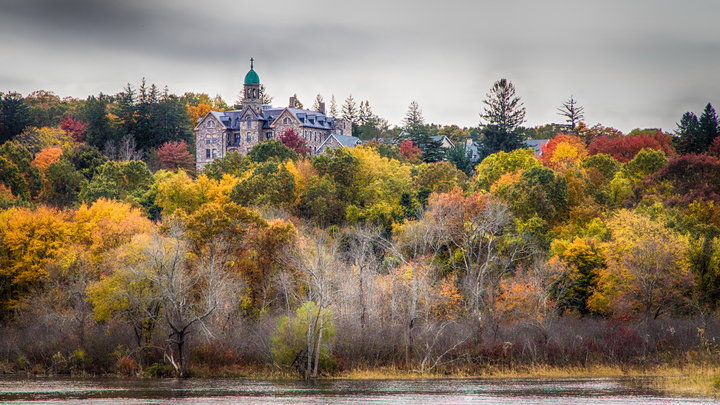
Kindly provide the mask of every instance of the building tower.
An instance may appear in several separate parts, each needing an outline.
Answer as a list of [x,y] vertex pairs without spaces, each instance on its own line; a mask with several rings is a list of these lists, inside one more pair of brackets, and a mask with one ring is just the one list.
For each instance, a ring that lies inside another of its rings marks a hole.
[[244,79],[244,92],[243,90],[244,97],[242,101],[243,106],[248,105],[261,105],[260,90],[260,82],[259,77],[254,70],[254,60],[255,59],[251,58],[251,67]]

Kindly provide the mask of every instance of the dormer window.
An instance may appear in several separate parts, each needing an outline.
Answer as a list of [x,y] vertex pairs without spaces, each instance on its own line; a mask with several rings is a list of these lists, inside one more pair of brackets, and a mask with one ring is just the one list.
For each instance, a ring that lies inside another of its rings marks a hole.
[[287,117],[285,117],[283,121],[283,124],[290,124],[290,119]]

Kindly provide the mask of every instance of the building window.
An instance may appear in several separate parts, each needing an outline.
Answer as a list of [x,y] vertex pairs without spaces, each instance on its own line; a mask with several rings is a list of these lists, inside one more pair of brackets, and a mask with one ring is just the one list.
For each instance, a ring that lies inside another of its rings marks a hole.
[[249,144],[252,140],[252,136],[250,132],[249,131],[246,135],[246,140]]
[[214,128],[215,126],[215,122],[212,120],[208,120],[207,125],[208,128]]
[[216,159],[217,157],[217,149],[212,149],[212,159]]
[[246,124],[246,128],[249,129],[252,127],[252,122],[248,117]]
[[235,133],[234,136],[234,145],[237,145],[241,142],[241,138],[239,133]]
[[284,117],[283,123],[286,124],[290,124],[290,119],[286,117],[285,119]]
[[211,151],[210,149],[206,149],[206,159],[210,159],[211,157]]
[[266,139],[271,139],[273,136],[273,132],[269,131],[271,132],[266,132]]

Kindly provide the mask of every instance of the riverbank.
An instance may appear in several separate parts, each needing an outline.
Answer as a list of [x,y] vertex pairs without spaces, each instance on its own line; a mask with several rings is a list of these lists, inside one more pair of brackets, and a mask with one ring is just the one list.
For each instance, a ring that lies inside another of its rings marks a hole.
[[[464,369],[446,370],[442,372],[420,372],[391,367],[346,370],[321,377],[325,379],[369,380],[398,379],[406,380],[415,379],[481,378],[496,379],[525,378],[552,379],[579,378],[626,378],[649,379],[655,388],[670,395],[681,396],[698,396],[720,398],[720,366],[699,366],[693,365],[677,366],[629,367],[625,366],[599,365],[580,367],[554,367],[540,365],[509,368],[486,367],[479,369]],[[277,370],[238,368],[233,367],[214,371],[194,369],[195,377],[206,378],[221,377],[275,379],[297,379],[297,373]]]
[[[532,378],[543,379],[591,378],[621,378],[642,379],[644,384],[650,384],[655,388],[669,395],[678,396],[696,396],[720,398],[720,366],[698,366],[694,365],[674,366],[635,367],[604,365],[595,365],[584,367],[554,367],[539,365],[538,366],[498,367],[491,366],[474,369],[454,369],[441,372],[422,372],[390,367],[345,370],[322,376],[322,380],[405,380],[428,379],[469,379],[473,378],[504,379]],[[240,365],[234,365],[219,368],[191,367],[191,377],[198,379],[217,379],[298,380],[298,375],[294,372],[263,367]],[[4,374],[17,375],[46,375],[22,372],[8,373],[6,369]],[[104,376],[128,377],[126,375],[108,375]]]

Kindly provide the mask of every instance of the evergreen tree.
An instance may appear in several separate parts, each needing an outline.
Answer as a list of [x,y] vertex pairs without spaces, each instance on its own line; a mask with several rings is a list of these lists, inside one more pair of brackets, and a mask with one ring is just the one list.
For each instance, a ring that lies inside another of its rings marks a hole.
[[272,103],[273,97],[270,96],[267,92],[265,87],[262,83],[260,86],[259,92],[259,96],[261,104],[269,105]]
[[329,115],[333,117],[336,117],[338,114],[337,104],[334,95],[332,95],[330,104]]
[[516,93],[514,85],[506,79],[501,79],[495,83],[486,97],[484,112],[480,115],[487,123],[482,126],[483,138],[478,148],[482,158],[499,151],[510,151],[524,146],[523,140],[519,126],[524,122],[525,114],[525,107]]
[[471,175],[473,168],[472,155],[470,150],[468,150],[465,143],[459,143],[447,149],[445,153],[447,160],[455,165],[458,170],[463,171],[466,175]]
[[412,101],[409,106],[408,111],[404,120],[405,125],[401,139],[408,139],[412,140],[413,144],[420,148],[423,153],[423,161],[428,162],[435,162],[443,159],[444,155],[442,148],[442,142],[434,137],[437,130],[434,126],[425,125],[421,109],[416,101]]
[[416,101],[412,101],[410,104],[404,120],[404,123],[407,130],[418,128],[424,126],[424,120],[421,109]]
[[313,107],[313,111],[320,111],[320,106],[324,101],[324,100],[322,96],[323,95],[317,94],[316,98],[314,101]]
[[80,113],[81,119],[88,123],[86,134],[86,142],[90,145],[102,150],[107,142],[115,142],[117,139],[116,133],[112,127],[107,115],[107,97],[101,93],[98,97],[90,96],[85,103]]
[[484,113],[480,115],[487,123],[487,125],[495,125],[500,130],[506,133],[512,132],[520,126],[525,121],[525,107],[516,93],[514,85],[506,79],[500,79],[492,86],[490,93],[486,94]]
[[358,117],[359,115],[358,108],[351,94],[345,101],[342,108],[342,117],[343,119],[351,121],[354,125],[358,125]]
[[292,107],[299,109],[303,109],[304,107],[303,103],[301,102],[297,96],[297,94],[294,94],[293,96],[294,104]]
[[699,120],[699,128],[700,138],[703,143],[703,148],[702,152],[706,152],[709,147],[718,135],[719,128],[718,127],[718,117],[716,112],[711,103],[708,103],[705,108]]
[[680,123],[677,124],[677,129],[675,132],[677,136],[676,141],[677,145],[677,149],[680,154],[701,153],[704,147],[704,143],[701,138],[699,121],[696,115],[691,112],[686,112],[682,117]]
[[0,143],[4,142],[21,133],[30,123],[30,119],[28,107],[19,93],[9,93],[0,99]]

